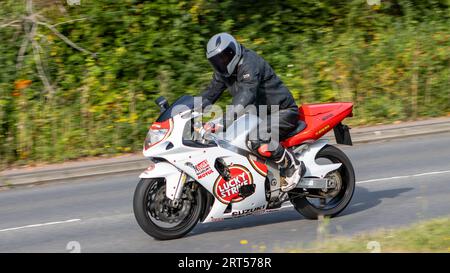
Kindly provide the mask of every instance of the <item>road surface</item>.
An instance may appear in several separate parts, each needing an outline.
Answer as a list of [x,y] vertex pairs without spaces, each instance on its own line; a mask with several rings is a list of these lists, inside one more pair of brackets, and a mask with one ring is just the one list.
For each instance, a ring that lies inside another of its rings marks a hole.
[[132,199],[138,173],[74,181],[0,191],[0,252],[68,252],[72,251],[91,252],[266,252],[280,251],[284,247],[302,247],[315,240],[335,235],[351,235],[378,229],[408,225],[421,220],[450,215],[450,132],[441,134],[406,138],[341,148],[348,154],[354,165],[357,179],[357,186],[352,202],[340,216],[330,220],[328,226],[316,221],[305,219],[291,207],[276,213],[248,217],[216,223],[200,224],[185,238],[169,241],[156,241],[144,233],[137,224],[132,213]]

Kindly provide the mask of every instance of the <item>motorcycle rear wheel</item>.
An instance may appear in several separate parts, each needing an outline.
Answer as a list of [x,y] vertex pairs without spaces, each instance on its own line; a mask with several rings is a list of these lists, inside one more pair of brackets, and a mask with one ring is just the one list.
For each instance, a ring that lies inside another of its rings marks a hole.
[[[316,160],[321,159],[325,159],[335,163],[341,163],[342,165],[339,169],[331,173],[340,179],[341,186],[338,192],[331,194],[332,197],[328,203],[317,205],[312,202],[313,199],[317,200],[318,198],[296,197],[300,193],[304,193],[303,189],[295,189],[289,192],[289,195],[292,203],[297,211],[308,219],[316,219],[320,216],[332,217],[336,216],[344,210],[351,201],[355,187],[355,176],[353,167],[350,160],[345,154],[345,153],[336,147],[331,145],[327,145],[320,150],[316,157]],[[328,194],[316,189],[317,191],[312,193],[316,196],[325,196]]]
[[[169,214],[163,220],[155,218],[155,212],[151,208],[157,207],[158,209],[157,214],[172,210],[172,208],[166,205],[169,201],[165,195],[165,190],[166,184],[164,179],[141,179],[136,188],[134,195],[133,203],[134,215],[140,227],[150,236],[158,240],[167,240],[181,238],[191,231],[195,226],[199,220],[204,209],[205,203],[205,198],[201,191],[200,187],[196,187],[196,190],[192,192],[190,204],[184,203],[189,207],[187,211],[184,210],[185,216],[172,226],[168,227],[169,223],[165,223],[170,216]],[[154,204],[154,196],[158,195],[160,203],[158,204]],[[176,214],[174,213],[175,217],[172,219],[176,220]],[[188,202],[186,199],[182,202]]]

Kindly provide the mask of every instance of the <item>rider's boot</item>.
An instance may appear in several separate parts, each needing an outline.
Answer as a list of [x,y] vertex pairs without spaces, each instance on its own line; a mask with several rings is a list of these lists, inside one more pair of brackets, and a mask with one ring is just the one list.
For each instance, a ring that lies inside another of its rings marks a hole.
[[280,160],[274,162],[281,165],[284,178],[285,179],[281,179],[281,190],[285,192],[289,191],[296,187],[296,186],[300,180],[304,175],[306,171],[306,168],[303,162],[298,160],[291,152],[284,148],[284,153]]
[[274,142],[265,143],[260,140],[256,141],[249,141],[248,145],[250,149],[255,150],[262,156],[265,157],[270,158],[281,167],[281,176],[283,177],[281,180],[281,190],[285,192],[292,190],[297,184],[304,175],[306,170],[304,163],[296,159],[294,155],[288,150],[278,143]]

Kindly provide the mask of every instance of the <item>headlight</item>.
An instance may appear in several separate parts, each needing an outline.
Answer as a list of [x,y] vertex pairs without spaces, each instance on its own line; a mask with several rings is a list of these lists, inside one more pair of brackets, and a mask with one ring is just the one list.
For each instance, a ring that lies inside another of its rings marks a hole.
[[151,146],[157,143],[162,140],[167,133],[169,131],[166,129],[154,130],[150,129],[146,137],[145,142],[145,149],[147,149]]
[[162,122],[157,122],[153,123],[148,132],[144,142],[144,150],[146,150],[152,146],[160,142],[169,136],[172,129],[172,122],[170,118],[169,120]]

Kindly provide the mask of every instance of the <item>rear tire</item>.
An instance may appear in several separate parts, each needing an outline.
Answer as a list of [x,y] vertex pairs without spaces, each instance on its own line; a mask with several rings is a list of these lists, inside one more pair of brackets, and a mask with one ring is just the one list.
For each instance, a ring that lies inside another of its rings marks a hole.
[[191,205],[187,216],[178,224],[173,227],[164,227],[157,223],[150,217],[149,206],[150,202],[149,197],[150,190],[157,188],[158,190],[167,185],[163,179],[141,179],[136,188],[134,196],[133,206],[135,217],[140,227],[149,235],[158,240],[168,240],[182,237],[191,231],[195,226],[199,220],[204,209],[205,203],[205,198],[200,188],[197,184],[197,189],[193,194],[194,200]]
[[320,208],[311,203],[306,197],[302,197],[294,198],[298,192],[304,191],[301,189],[295,189],[290,195],[292,199],[291,202],[294,206],[296,210],[308,219],[316,219],[320,216],[334,217],[344,210],[350,202],[354,192],[355,186],[355,176],[353,167],[349,159],[343,151],[334,146],[327,145],[319,151],[316,157],[316,160],[320,158],[325,158],[335,163],[342,163],[342,166],[337,170],[342,178],[342,187],[338,195],[341,199],[334,201],[337,203],[332,207],[328,207]]

